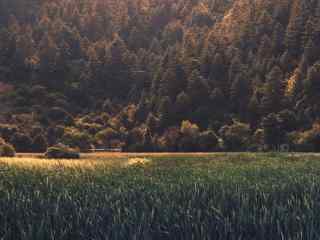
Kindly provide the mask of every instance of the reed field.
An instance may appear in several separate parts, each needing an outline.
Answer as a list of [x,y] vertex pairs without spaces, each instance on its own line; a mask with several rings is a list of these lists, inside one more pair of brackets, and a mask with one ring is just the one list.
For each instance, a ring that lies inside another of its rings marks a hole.
[[43,159],[38,155],[19,155],[15,158],[0,158],[0,240],[28,239],[32,240],[57,239],[138,239],[179,239],[183,240],[194,239],[263,239],[320,239],[320,156],[315,154],[253,153],[181,154],[122,154],[118,153],[106,154],[85,154],[78,160],[51,160]]

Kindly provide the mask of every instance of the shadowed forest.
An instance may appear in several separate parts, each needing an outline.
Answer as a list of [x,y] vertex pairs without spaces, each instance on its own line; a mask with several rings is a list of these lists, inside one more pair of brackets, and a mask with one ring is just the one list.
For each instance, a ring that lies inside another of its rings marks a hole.
[[125,151],[141,152],[190,151],[198,152],[217,151],[274,150],[287,143],[293,151],[320,151],[320,2],[315,0],[91,0],[0,0],[0,136],[18,152],[45,152],[48,146],[62,144],[85,151],[94,148],[121,148]]

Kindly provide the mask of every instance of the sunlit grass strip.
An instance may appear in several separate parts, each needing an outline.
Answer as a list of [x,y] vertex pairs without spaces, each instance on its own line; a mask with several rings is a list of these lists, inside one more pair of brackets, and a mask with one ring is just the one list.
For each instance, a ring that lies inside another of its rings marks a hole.
[[10,167],[16,167],[30,169],[51,169],[64,168],[83,169],[94,170],[100,167],[122,167],[138,165],[143,165],[147,164],[151,162],[151,160],[143,157],[123,158],[112,158],[106,159],[92,158],[76,159],[72,160],[68,159],[49,159],[33,157],[27,157],[21,158],[0,158],[0,164],[4,164]]
[[137,158],[129,158],[127,164],[128,166],[137,165],[143,165],[147,164],[151,162],[151,160],[146,158],[139,158],[135,157]]
[[119,159],[112,159],[103,161],[94,159],[82,159],[78,160],[62,159],[49,159],[35,158],[31,157],[29,158],[0,158],[0,164],[5,164],[8,166],[12,167],[27,168],[31,169],[36,168],[53,169],[60,168],[72,168],[76,169],[78,168],[87,169],[91,169],[93,170],[101,166],[105,167],[110,166],[123,166],[127,164],[127,160],[120,161]]

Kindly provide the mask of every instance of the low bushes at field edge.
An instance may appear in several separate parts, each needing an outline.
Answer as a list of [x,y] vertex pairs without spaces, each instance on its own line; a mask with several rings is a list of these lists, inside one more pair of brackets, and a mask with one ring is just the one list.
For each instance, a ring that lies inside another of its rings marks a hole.
[[1,138],[0,139],[0,157],[14,157],[16,153],[14,147],[12,145],[8,144]]
[[58,144],[54,146],[48,148],[46,154],[45,152],[45,157],[51,159],[79,159],[80,157],[80,153],[77,149],[71,148],[65,145],[61,144]]

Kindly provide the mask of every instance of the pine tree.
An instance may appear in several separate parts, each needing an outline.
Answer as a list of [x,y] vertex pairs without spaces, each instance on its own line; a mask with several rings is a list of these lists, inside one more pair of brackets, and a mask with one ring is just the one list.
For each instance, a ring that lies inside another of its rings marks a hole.
[[304,82],[304,88],[307,99],[312,102],[317,102],[318,98],[319,100],[320,92],[320,62],[318,62],[313,65],[313,66],[309,68],[308,72],[307,77]]
[[301,48],[303,43],[304,27],[306,23],[307,19],[308,12],[307,8],[306,1],[296,1],[295,4],[286,32],[286,37],[285,39],[286,45],[291,55],[296,56],[301,52]]
[[207,82],[200,74],[198,70],[194,70],[190,76],[188,80],[187,92],[191,99],[193,104],[196,105],[203,103],[206,103],[208,98],[209,92],[209,86]]
[[311,39],[307,42],[307,43],[304,49],[304,51],[303,55],[305,58],[306,62],[309,66],[313,64],[317,59],[320,53],[320,47],[316,42]]
[[154,114],[150,112],[148,115],[146,122],[146,124],[150,130],[152,134],[156,133],[158,131],[159,125],[159,121],[160,121]]
[[226,67],[224,56],[220,53],[216,53],[213,58],[211,66],[211,69],[209,77],[210,82],[212,82],[214,86],[220,88],[223,92],[227,92],[229,90],[228,87],[227,65]]
[[278,149],[283,142],[285,133],[281,127],[281,124],[279,118],[277,114],[271,113],[264,117],[262,121],[262,127],[264,131],[264,139],[265,143],[269,146],[270,149],[276,148]]
[[271,44],[272,42],[272,49],[274,53],[278,54],[282,52],[284,48],[284,43],[283,45],[284,37],[284,28],[281,23],[277,22],[274,28],[272,35]]
[[153,152],[154,150],[154,146],[153,141],[152,134],[149,128],[146,128],[145,133],[144,131],[143,142],[143,151],[148,152]]
[[189,110],[192,105],[191,99],[190,98],[185,92],[182,92],[177,96],[175,104],[175,109],[176,115],[175,113],[178,122],[179,122],[183,120],[188,119],[188,115]]
[[272,56],[272,42],[270,38],[266,35],[264,35],[260,43],[258,51],[258,59],[260,60],[265,59]]
[[158,112],[160,116],[160,124],[162,129],[164,129],[172,125],[173,121],[173,105],[169,97],[167,95],[160,100],[158,111]]
[[163,96],[168,96],[172,99],[174,99],[181,90],[184,90],[186,83],[185,77],[183,73],[183,70],[178,66],[180,65],[176,65],[176,67],[169,67],[164,74],[161,80],[160,95]]
[[260,115],[259,106],[260,102],[259,104],[258,94],[256,91],[251,97],[248,106],[248,119],[251,125],[251,128],[255,129],[257,127]]
[[241,70],[242,68],[242,63],[241,58],[238,53],[233,58],[230,65],[228,75],[228,79],[229,83],[231,83],[233,82],[235,78]]
[[280,110],[284,92],[283,79],[283,74],[281,70],[278,66],[275,66],[268,75],[266,85],[265,83],[264,95],[262,99],[262,107],[261,105],[264,114],[266,114],[279,111]]
[[231,86],[230,93],[230,98],[232,106],[234,111],[242,116],[244,116],[248,102],[249,88],[246,76],[243,73],[239,73],[236,77]]

